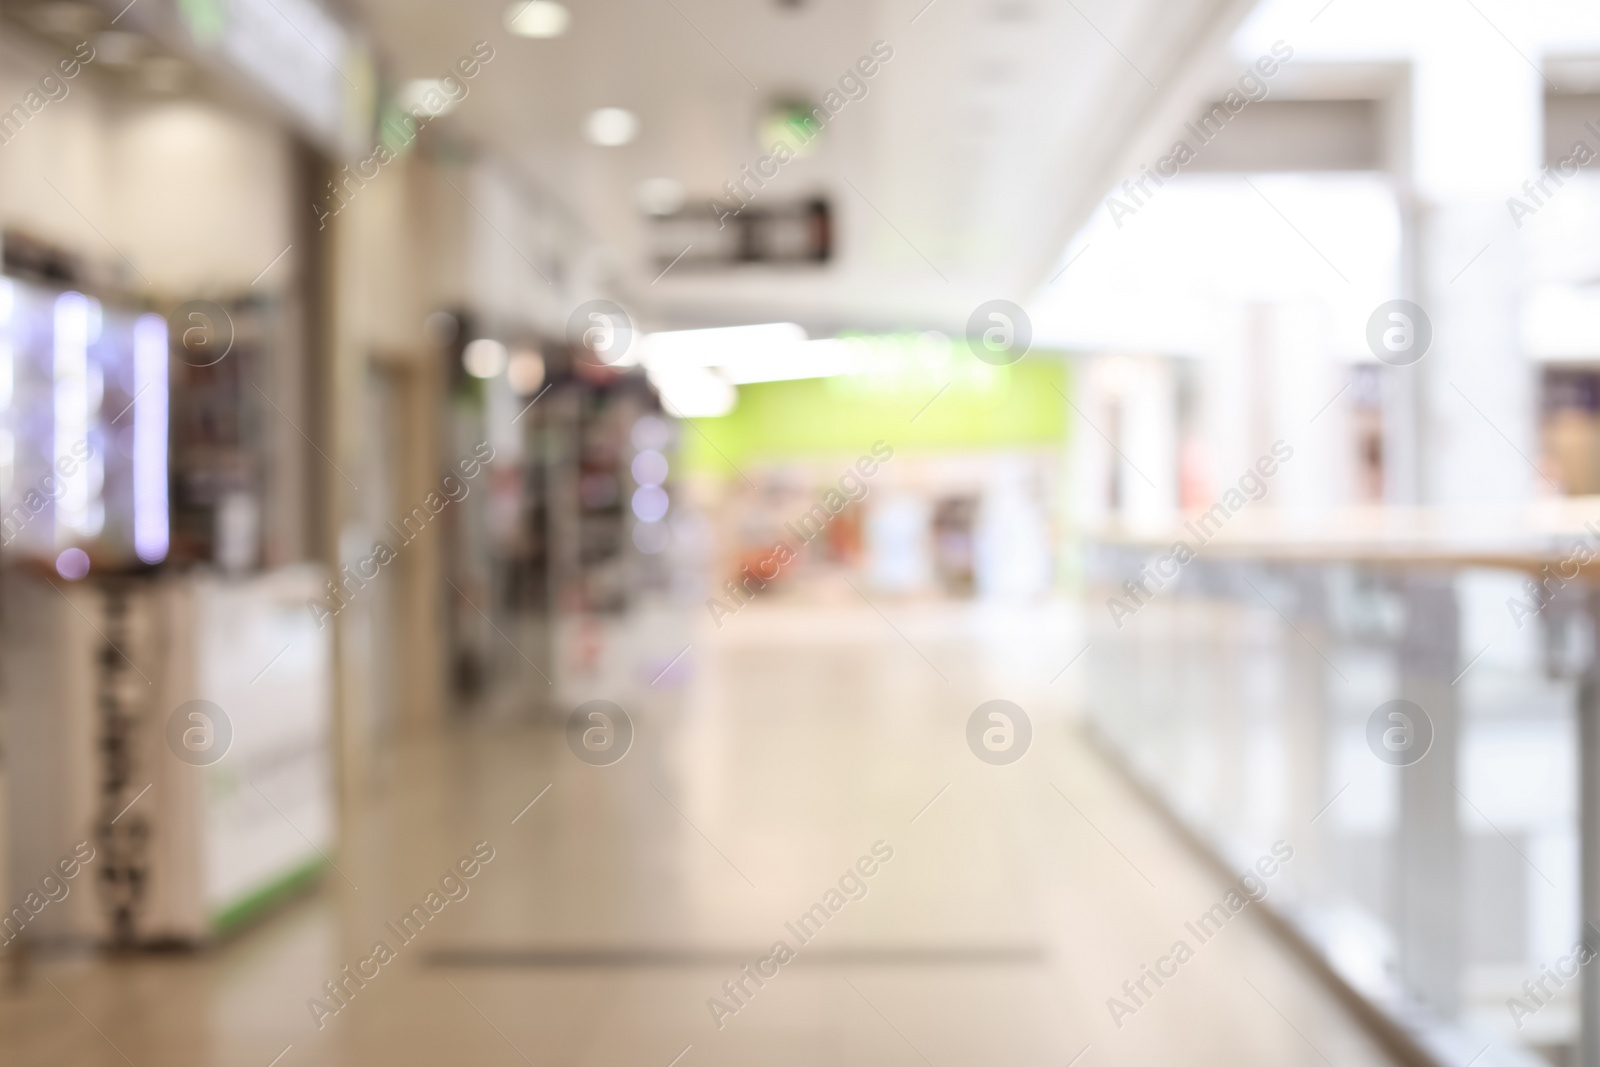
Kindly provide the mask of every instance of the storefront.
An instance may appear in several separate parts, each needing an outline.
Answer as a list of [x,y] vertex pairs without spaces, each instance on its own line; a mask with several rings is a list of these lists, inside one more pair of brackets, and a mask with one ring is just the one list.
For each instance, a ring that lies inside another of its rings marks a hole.
[[134,943],[200,940],[249,920],[265,904],[319,874],[335,844],[333,636],[304,606],[324,588],[320,440],[327,420],[315,403],[326,316],[322,238],[306,205],[373,98],[351,87],[346,74],[372,70],[353,35],[309,4],[292,5],[318,41],[340,44],[344,71],[323,62],[310,38],[260,30],[270,5],[143,5],[117,13],[50,3],[0,28],[0,225],[4,232],[4,361],[0,376],[0,501],[4,506],[6,875],[16,900],[77,843],[93,853],[94,886],[40,912],[16,931],[38,945],[89,940]]

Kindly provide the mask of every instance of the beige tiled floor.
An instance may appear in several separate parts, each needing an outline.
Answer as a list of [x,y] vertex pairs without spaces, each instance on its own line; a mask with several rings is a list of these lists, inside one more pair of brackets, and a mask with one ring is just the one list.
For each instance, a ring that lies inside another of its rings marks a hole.
[[[1105,1001],[1184,933],[1183,924],[1221,896],[1220,885],[1092,753],[1070,726],[1071,674],[1050,682],[1076,649],[1068,617],[1042,612],[1026,617],[860,604],[830,609],[753,608],[718,633],[698,632],[674,687],[591,683],[634,713],[638,739],[626,759],[605,769],[577,762],[556,726],[472,726],[404,749],[380,794],[352,818],[338,866],[315,894],[211,953],[120,961],[56,960],[37,967],[25,989],[0,996],[0,1062],[150,1067],[307,1065],[576,1064],[657,1067],[747,1064],[843,1065],[1367,1064],[1389,1062],[1338,1004],[1246,911],[1118,1029]],[[480,838],[497,853],[471,886],[319,1031],[306,1004]],[[705,1006],[743,961],[754,961],[806,909],[880,839],[895,857],[720,1030]],[[964,722],[980,701],[1014,699],[1031,714],[1037,735],[1027,757],[1007,768],[984,765],[965,748]],[[526,953],[562,948],[574,959],[536,967]]]

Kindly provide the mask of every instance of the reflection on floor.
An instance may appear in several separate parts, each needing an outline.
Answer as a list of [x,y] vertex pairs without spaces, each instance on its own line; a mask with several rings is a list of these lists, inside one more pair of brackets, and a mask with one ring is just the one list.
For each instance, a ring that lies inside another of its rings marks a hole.
[[[0,1029],[12,1063],[100,1065],[317,1065],[474,1063],[631,1065],[780,1064],[1361,1064],[1390,1062],[1337,1002],[1246,909],[1203,944],[1186,928],[1227,890],[1081,741],[1070,720],[1075,628],[1063,612],[1002,613],[858,603],[823,610],[757,606],[722,629],[663,636],[664,645],[693,636],[687,666],[661,681],[590,693],[624,702],[637,728],[632,750],[614,766],[589,766],[572,756],[560,726],[473,726],[402,750],[385,791],[351,819],[345,848],[317,893],[207,955],[44,962],[23,989],[0,997]],[[1036,732],[1028,755],[1010,766],[989,766],[967,749],[966,722],[978,703],[999,697],[1023,706]],[[1158,984],[1141,969],[1164,959],[1169,976]],[[1168,954],[1180,939],[1194,951],[1180,966]],[[1112,1019],[1109,997],[1133,1009]]]

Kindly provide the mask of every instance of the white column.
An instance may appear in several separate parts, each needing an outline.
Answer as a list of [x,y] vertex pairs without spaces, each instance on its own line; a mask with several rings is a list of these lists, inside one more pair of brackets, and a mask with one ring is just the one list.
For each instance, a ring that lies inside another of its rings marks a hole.
[[1415,367],[1418,392],[1420,502],[1455,509],[1482,509],[1519,505],[1531,495],[1537,447],[1534,371],[1518,347],[1521,270],[1515,231],[1505,207],[1506,198],[1540,172],[1543,84],[1539,73],[1505,40],[1494,34],[1452,35],[1447,48],[1426,49],[1414,63],[1412,92],[1412,173],[1418,199],[1416,218],[1416,300],[1432,321],[1432,348]]

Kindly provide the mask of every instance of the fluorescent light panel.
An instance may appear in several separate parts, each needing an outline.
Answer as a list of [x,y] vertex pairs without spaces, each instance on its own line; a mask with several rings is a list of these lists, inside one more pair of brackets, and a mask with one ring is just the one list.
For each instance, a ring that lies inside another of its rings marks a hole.
[[87,356],[89,324],[89,300],[82,293],[68,292],[57,297],[54,307],[53,356],[53,460],[63,488],[55,502],[56,538],[58,544],[69,544],[75,534],[87,533],[90,525],[89,470],[73,453],[74,445],[87,440],[89,415],[88,407]]
[[850,343],[837,339],[808,340],[803,328],[792,322],[748,326],[667,332],[646,335],[639,350],[639,361],[656,374],[671,374],[691,368],[706,368],[733,385],[834,376],[860,371],[860,362]]
[[137,320],[134,330],[134,367],[135,377],[133,462],[134,540],[135,553],[141,561],[151,565],[165,559],[169,546],[168,469],[168,334],[165,320],[157,314],[145,314]]

